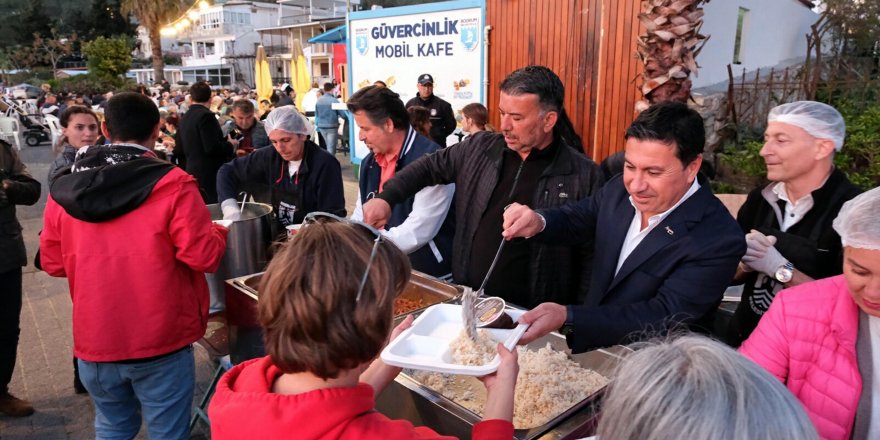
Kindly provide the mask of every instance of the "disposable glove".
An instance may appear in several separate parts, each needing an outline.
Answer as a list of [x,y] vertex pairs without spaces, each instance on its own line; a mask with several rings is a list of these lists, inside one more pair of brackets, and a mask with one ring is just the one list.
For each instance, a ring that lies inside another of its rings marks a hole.
[[772,236],[767,236],[756,230],[753,230],[746,235],[747,249],[746,253],[742,260],[747,267],[771,277],[775,277],[776,271],[782,266],[787,263],[787,259],[781,255],[775,247],[776,237]]
[[240,220],[241,216],[241,210],[239,205],[235,199],[230,198],[225,200],[221,203],[221,209],[223,216],[223,220],[230,220],[235,221]]

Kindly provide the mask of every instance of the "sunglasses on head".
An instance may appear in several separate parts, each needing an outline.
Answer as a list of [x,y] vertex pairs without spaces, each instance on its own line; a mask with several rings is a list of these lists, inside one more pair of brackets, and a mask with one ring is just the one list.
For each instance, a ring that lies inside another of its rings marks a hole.
[[378,251],[379,243],[383,241],[383,237],[379,230],[369,225],[363,223],[338,216],[330,213],[322,212],[311,212],[304,217],[303,224],[304,226],[316,223],[332,223],[336,222],[348,224],[360,227],[374,237],[374,243],[363,275],[359,287],[356,298],[356,302],[358,302],[362,294],[369,276],[370,270],[376,255]]

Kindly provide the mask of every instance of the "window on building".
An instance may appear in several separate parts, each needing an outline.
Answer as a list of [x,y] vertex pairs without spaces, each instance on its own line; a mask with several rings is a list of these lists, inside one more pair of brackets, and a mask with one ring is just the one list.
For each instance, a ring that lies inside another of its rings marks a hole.
[[324,62],[320,63],[320,76],[330,76],[330,66],[329,62]]
[[741,64],[743,61],[743,47],[742,43],[744,39],[744,33],[748,25],[749,9],[739,7],[737,21],[737,25],[735,37],[733,61],[734,64]]

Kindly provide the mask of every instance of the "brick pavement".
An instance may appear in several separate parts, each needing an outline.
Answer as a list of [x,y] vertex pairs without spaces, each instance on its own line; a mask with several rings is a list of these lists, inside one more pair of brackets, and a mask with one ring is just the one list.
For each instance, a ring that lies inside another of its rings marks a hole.
[[[34,415],[24,418],[11,418],[0,414],[0,439],[67,440],[94,439],[94,410],[88,395],[76,395],[73,390],[71,315],[71,305],[66,279],[50,277],[29,264],[23,272],[23,305],[18,360],[10,388],[11,393],[32,403],[37,411]],[[31,174],[44,185],[40,200],[35,206],[18,208],[18,217],[21,222],[29,257],[31,264],[39,242],[38,234],[42,227],[42,215],[48,191],[46,177],[53,158],[50,147],[45,144],[37,147],[25,147],[21,155]],[[197,346],[195,351],[197,383],[195,398],[196,404],[201,398],[216,367],[204,350]],[[357,184],[347,157],[338,155],[342,164],[346,203],[350,214],[353,210],[357,190]],[[200,428],[195,429],[194,438],[210,437]],[[146,439],[143,429],[137,439]]]

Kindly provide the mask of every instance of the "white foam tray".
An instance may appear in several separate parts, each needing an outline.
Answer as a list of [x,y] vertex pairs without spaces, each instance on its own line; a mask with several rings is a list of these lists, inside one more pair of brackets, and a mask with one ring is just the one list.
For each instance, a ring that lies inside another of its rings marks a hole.
[[[438,304],[428,308],[414,321],[412,326],[387,345],[381,354],[381,358],[386,364],[402,367],[443,373],[482,376],[495,372],[500,365],[501,360],[498,354],[488,364],[477,366],[460,365],[452,362],[452,352],[449,345],[460,333],[463,328],[460,305],[448,304]],[[520,323],[515,329],[498,329],[486,328],[477,330],[486,330],[496,342],[500,342],[511,351],[525,332],[528,326]],[[507,308],[505,310],[515,322],[526,311]]]

